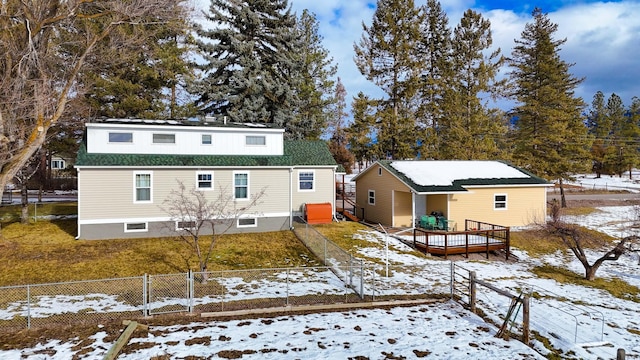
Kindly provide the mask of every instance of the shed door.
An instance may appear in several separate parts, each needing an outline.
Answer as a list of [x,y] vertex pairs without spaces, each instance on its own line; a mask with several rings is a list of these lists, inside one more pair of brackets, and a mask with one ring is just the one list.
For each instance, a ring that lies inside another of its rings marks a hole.
[[395,227],[412,227],[412,198],[411,193],[408,192],[394,191],[393,225]]

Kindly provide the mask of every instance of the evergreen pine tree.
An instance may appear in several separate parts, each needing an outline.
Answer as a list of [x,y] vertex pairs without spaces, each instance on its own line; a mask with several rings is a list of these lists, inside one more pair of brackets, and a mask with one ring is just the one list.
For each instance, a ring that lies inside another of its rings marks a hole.
[[504,61],[499,48],[485,55],[492,45],[490,22],[474,11],[468,9],[464,14],[459,25],[455,28],[452,43],[452,76],[448,78],[448,85],[445,92],[447,101],[443,103],[440,138],[447,145],[442,147],[440,153],[443,159],[492,159],[501,158],[497,140],[505,135],[506,127],[498,109],[489,109],[486,100],[481,99],[484,94],[497,94],[502,84],[495,79]]
[[418,57],[421,63],[420,86],[418,95],[419,101],[417,116],[420,128],[419,137],[421,157],[426,158],[440,158],[440,133],[444,102],[448,100],[445,95],[446,85],[446,79],[451,78],[451,31],[449,27],[447,15],[443,10],[439,1],[433,0],[428,0],[426,5],[421,7],[420,39],[417,45]]
[[359,92],[352,102],[352,106],[353,122],[346,131],[350,149],[360,170],[365,166],[374,158],[373,137],[375,130],[375,117],[374,113],[375,107],[375,102],[366,96],[363,92]]
[[347,92],[339,77],[335,88],[335,97],[336,101],[329,122],[329,127],[332,133],[329,143],[329,148],[336,162],[343,165],[347,174],[351,173],[354,163],[354,156],[347,148],[347,131],[345,124],[348,114],[346,111],[346,98]]
[[292,85],[291,79],[297,79],[299,69],[294,54],[298,43],[295,38],[295,18],[292,14],[287,0],[262,1],[258,0],[211,0],[209,12],[204,15],[212,24],[211,28],[197,27],[197,33],[203,40],[196,42],[205,60],[201,67],[205,76],[195,90],[200,94],[197,102],[202,113],[217,116],[227,116],[231,121],[271,123],[284,128],[295,116],[294,111],[297,101]]
[[572,174],[587,170],[590,158],[588,151],[590,144],[582,116],[583,102],[581,98],[575,96],[574,91],[582,79],[573,77],[569,72],[571,65],[562,60],[559,55],[560,46],[567,40],[555,40],[553,36],[558,27],[537,7],[533,12],[533,23],[528,23],[513,49],[510,65],[513,69],[509,76],[514,86],[513,98],[518,102],[512,113],[517,117],[513,141],[514,147],[514,159],[523,167],[540,176],[559,180],[562,199],[561,206],[566,208],[566,200],[564,196],[563,180],[571,178]]
[[291,79],[294,83],[294,90],[297,95],[298,101],[294,110],[295,116],[287,126],[288,138],[299,138],[318,139],[327,127],[327,119],[332,116],[331,112],[337,99],[332,95],[334,83],[333,78],[337,72],[337,68],[333,63],[333,59],[329,56],[329,52],[322,46],[322,38],[318,32],[318,22],[314,14],[304,10],[297,22],[296,31],[298,44],[295,55],[300,65],[299,79]]
[[591,153],[593,164],[592,168],[595,173],[597,178],[600,178],[602,173],[607,171],[605,161],[605,156],[610,145],[610,137],[612,129],[609,119],[606,115],[605,102],[604,94],[599,90],[593,97],[592,104],[587,121],[588,132],[593,138],[593,143],[591,149]]
[[413,0],[378,0],[371,27],[363,24],[364,34],[359,42],[354,45],[356,65],[361,73],[385,92],[386,98],[380,100],[376,118],[378,127],[377,136],[378,153],[388,158],[401,159],[416,156],[416,112],[414,99],[419,85],[419,61],[415,51],[419,38],[419,11],[415,8]]

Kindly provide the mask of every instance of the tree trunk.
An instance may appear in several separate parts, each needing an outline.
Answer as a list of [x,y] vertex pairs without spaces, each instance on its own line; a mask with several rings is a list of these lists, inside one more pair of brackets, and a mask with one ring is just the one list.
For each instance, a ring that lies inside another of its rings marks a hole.
[[24,224],[28,224],[29,222],[28,198],[28,193],[27,188],[26,179],[24,179],[21,185],[21,223]]
[[585,279],[591,281],[595,280],[596,272],[599,266],[585,266]]
[[564,190],[563,183],[563,179],[559,179],[559,183],[561,198],[561,208],[566,208],[567,206]]

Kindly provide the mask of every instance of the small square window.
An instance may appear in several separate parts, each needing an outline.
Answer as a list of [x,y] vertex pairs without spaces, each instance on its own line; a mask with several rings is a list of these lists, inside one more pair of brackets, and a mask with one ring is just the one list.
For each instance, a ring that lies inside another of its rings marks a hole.
[[371,205],[375,205],[375,190],[369,190],[368,193],[368,204]]
[[153,134],[153,143],[173,144],[175,143],[175,134]]
[[200,190],[211,190],[213,187],[213,173],[207,172],[201,172],[197,173],[197,188]]
[[300,171],[299,174],[299,190],[311,191],[314,190],[314,175],[315,175],[313,171]]
[[201,144],[206,145],[211,145],[212,143],[212,135],[208,134],[202,134],[201,140]]

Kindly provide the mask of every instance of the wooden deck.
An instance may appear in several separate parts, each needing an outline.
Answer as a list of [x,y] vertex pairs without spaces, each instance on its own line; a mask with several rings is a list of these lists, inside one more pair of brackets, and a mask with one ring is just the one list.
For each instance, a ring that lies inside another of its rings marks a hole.
[[459,254],[465,254],[468,259],[469,253],[486,253],[488,259],[491,251],[505,250],[507,259],[509,258],[510,244],[510,228],[498,225],[490,224],[472,220],[465,220],[465,231],[448,231],[428,230],[416,227],[413,231],[413,246],[417,249],[425,253],[436,255],[443,255],[446,259],[448,255]]

